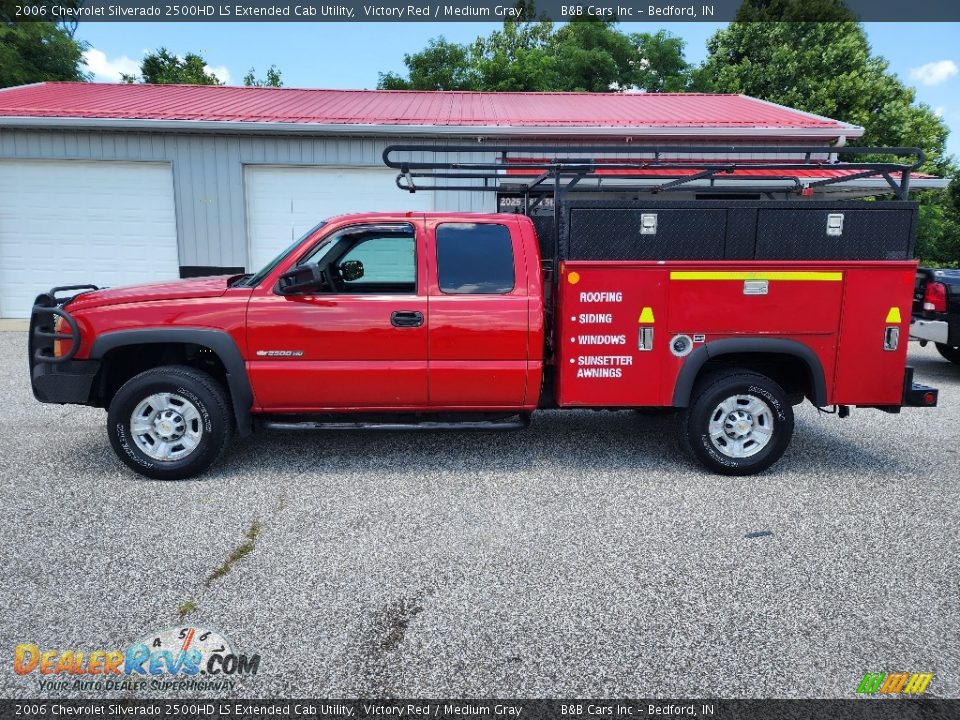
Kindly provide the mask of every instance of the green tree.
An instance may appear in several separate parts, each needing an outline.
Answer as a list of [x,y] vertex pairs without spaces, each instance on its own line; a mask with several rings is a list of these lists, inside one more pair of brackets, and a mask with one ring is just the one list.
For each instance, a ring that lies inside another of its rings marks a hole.
[[424,50],[405,56],[406,77],[395,73],[380,73],[378,87],[388,89],[519,91],[591,91],[598,92],[634,90],[656,91],[684,89],[690,80],[690,69],[683,56],[684,42],[666,32],[629,34],[621,32],[613,21],[586,19],[568,23],[558,28],[548,21],[508,21],[503,27],[469,44],[450,43],[442,37],[431,40]]
[[148,84],[174,84],[219,85],[223,84],[213,73],[207,70],[207,64],[201,55],[194,53],[187,53],[182,59],[173,54],[164,47],[160,47],[156,52],[146,54],[141,63],[140,76],[128,75],[123,75],[123,81],[129,83],[140,82]]
[[244,85],[250,87],[282,87],[283,83],[281,77],[281,72],[274,64],[267,70],[265,78],[259,79],[255,77],[255,68],[251,67],[247,74],[243,78]]
[[469,58],[469,51],[466,46],[446,41],[443,37],[430,40],[427,47],[420,52],[403,56],[408,70],[408,79],[394,73],[379,73],[378,88],[385,89],[448,90],[475,90]]
[[686,61],[684,56],[685,44],[684,40],[662,29],[656,33],[636,33],[630,35],[630,40],[639,55],[635,69],[636,75],[634,81],[637,87],[652,92],[681,92],[688,89],[692,80],[692,68]]
[[[86,73],[83,53],[87,46],[72,37],[76,25],[53,22],[17,22],[13,5],[5,0],[0,5],[0,88],[43,81],[86,81],[91,77]],[[76,5],[76,0],[72,0],[66,5]],[[41,6],[45,3],[31,3],[31,5]]]
[[551,38],[550,51],[555,54],[556,62],[553,82],[562,86],[563,90],[600,92],[635,87],[639,58],[635,48],[628,37],[614,28],[612,24],[598,21],[584,20],[563,25]]
[[485,37],[478,37],[469,49],[467,61],[472,73],[474,89],[497,91],[539,91],[560,83],[556,77],[557,69],[556,59],[551,52],[551,45],[554,28],[552,21],[538,22],[506,22],[502,29],[494,31]]
[[[860,145],[895,146],[916,146],[923,149],[927,158],[920,170],[946,177],[957,177],[957,165],[946,152],[947,126],[927,105],[916,102],[915,91],[902,83],[890,70],[886,60],[872,53],[863,26],[836,0],[746,0],[735,21],[709,39],[707,61],[693,73],[692,87],[698,90],[740,93],[862,126],[866,129]],[[923,259],[940,262],[956,261],[960,247],[960,235],[957,231],[960,210],[949,202],[947,193],[920,193],[921,213],[918,236],[918,254]],[[813,22],[810,17],[822,17],[830,21]],[[795,17],[809,20],[795,23]]]

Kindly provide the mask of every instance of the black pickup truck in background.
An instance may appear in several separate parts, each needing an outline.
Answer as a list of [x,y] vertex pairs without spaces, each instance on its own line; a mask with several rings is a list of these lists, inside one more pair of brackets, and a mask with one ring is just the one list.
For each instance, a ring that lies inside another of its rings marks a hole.
[[910,331],[910,337],[918,339],[923,347],[929,342],[934,342],[938,351],[945,359],[960,365],[960,269],[946,270],[919,268],[916,276],[914,298]]

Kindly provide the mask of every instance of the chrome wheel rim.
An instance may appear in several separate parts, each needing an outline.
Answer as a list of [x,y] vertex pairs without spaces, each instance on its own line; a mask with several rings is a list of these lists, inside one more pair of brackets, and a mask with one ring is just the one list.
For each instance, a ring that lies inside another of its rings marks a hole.
[[734,395],[725,399],[716,406],[710,416],[708,431],[712,446],[725,456],[739,459],[751,457],[762,451],[769,443],[773,435],[774,427],[773,413],[769,405],[758,397],[751,395]]
[[203,435],[203,425],[199,411],[194,404],[185,398],[174,393],[157,393],[147,397],[138,404],[131,415],[130,422],[131,434],[138,449],[150,458],[159,462],[174,462],[189,456],[199,445]]

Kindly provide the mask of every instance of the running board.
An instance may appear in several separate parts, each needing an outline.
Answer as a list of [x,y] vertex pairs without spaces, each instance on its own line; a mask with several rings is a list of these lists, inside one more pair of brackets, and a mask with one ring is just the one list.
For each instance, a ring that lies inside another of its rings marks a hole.
[[263,423],[263,427],[270,430],[322,430],[345,431],[426,431],[449,430],[515,430],[527,428],[530,424],[530,416],[525,414],[512,421],[485,421],[439,422],[430,421],[405,423],[401,422],[338,422],[308,421],[298,422],[268,421]]

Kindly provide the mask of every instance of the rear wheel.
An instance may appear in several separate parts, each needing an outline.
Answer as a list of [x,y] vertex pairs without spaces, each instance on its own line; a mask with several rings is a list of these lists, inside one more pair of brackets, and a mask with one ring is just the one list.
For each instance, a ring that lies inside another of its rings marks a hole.
[[789,397],[777,383],[767,377],[753,372],[730,370],[710,375],[696,385],[690,405],[681,415],[681,440],[698,460],[714,472],[729,475],[748,475],[764,471],[782,456],[792,437],[794,422],[793,412]]
[[946,344],[936,343],[936,348],[940,355],[947,360],[955,364],[960,364],[960,347],[952,347]]
[[108,413],[108,431],[113,448],[120,459],[135,471],[150,478],[170,480],[190,478],[203,472],[219,457],[229,440],[231,432],[231,418],[229,402],[225,391],[213,377],[204,372],[185,366],[171,366],[152,369],[137,375],[122,386],[112,400]]

